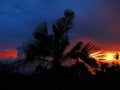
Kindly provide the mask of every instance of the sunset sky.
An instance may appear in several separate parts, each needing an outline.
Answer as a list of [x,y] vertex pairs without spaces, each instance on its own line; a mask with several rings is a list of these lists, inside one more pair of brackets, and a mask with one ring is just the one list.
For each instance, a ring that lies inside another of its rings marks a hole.
[[67,9],[72,9],[75,13],[74,27],[70,32],[69,36],[71,41],[80,40],[91,40],[98,44],[102,50],[114,51],[119,52],[120,50],[120,0],[68,0],[70,1],[64,0],[0,0],[0,51],[0,57],[5,59],[11,57],[17,58],[16,57],[17,50],[20,54],[22,53],[21,49],[23,44],[31,35],[36,26],[37,26],[44,20],[48,22],[49,30],[51,33],[51,29],[50,25],[58,18],[62,16],[63,16],[63,11]]

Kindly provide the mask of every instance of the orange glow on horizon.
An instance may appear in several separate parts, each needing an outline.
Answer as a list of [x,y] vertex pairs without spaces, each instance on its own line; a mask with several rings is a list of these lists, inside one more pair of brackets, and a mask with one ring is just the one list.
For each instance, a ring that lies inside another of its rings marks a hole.
[[11,49],[3,49],[5,50],[1,50],[0,53],[0,59],[1,59],[14,58],[14,59],[17,58],[17,50]]
[[105,59],[108,60],[115,60],[114,55],[115,57],[115,53],[113,53],[107,52],[109,53],[105,53]]
[[[103,51],[105,52],[98,52],[90,54],[90,57],[92,57],[98,60],[103,61],[112,62],[116,61],[115,55],[117,54],[115,53],[118,53],[120,57],[120,53],[116,52],[108,51],[110,52],[106,51]],[[118,62],[120,59],[120,58],[118,58]]]

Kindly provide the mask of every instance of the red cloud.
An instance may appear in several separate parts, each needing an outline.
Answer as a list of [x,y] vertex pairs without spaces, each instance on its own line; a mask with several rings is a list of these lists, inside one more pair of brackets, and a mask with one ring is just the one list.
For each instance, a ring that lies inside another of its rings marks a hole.
[[17,50],[13,49],[3,49],[5,50],[1,50],[0,53],[0,58],[2,59],[6,59],[12,57],[13,58],[17,58]]

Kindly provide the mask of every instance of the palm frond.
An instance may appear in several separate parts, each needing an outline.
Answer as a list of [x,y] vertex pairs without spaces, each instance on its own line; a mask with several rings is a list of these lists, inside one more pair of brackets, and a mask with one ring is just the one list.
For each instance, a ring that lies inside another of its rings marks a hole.
[[45,38],[48,34],[47,24],[48,23],[44,22],[40,24],[33,33],[33,37],[38,40]]
[[34,60],[35,56],[36,48],[36,44],[34,40],[30,40],[25,43],[24,51],[26,59],[27,59],[31,60],[29,61]]
[[95,47],[95,46],[89,43],[85,44],[83,43],[85,42],[79,42],[71,49],[73,50],[69,50],[71,51],[67,53],[66,56],[67,57],[68,57],[76,59],[80,58],[80,59],[89,65],[93,67],[98,67],[98,65],[95,59],[89,57],[89,51]]
[[75,58],[75,59],[78,58],[77,53],[76,55],[77,51],[81,50],[81,49],[83,46],[83,42],[78,42],[66,55],[66,57]]
[[96,60],[96,59],[90,57],[80,53],[78,53],[78,57],[87,64],[91,66],[91,67],[98,68],[98,64]]
[[64,16],[66,21],[69,21],[67,22],[66,23],[67,27],[68,26],[66,30],[69,31],[67,30],[71,30],[69,29],[73,27],[73,20],[75,16],[74,12],[71,10],[67,10],[65,11],[64,12]]
[[48,23],[45,22],[41,23],[41,24],[33,33],[33,39],[26,42],[25,45],[25,49],[24,50],[26,58],[28,58],[34,60],[35,60],[36,57],[41,57],[42,56],[43,57],[53,55],[54,40],[54,39],[53,35],[48,35],[47,24]]
[[53,25],[54,40],[54,44],[55,48],[54,46],[55,55],[60,56],[62,55],[69,43],[68,34],[68,30],[72,27],[73,23],[72,24],[74,16],[74,12],[70,10],[66,10],[64,13],[64,17],[58,19],[58,21],[57,19]]
[[74,46],[70,52],[75,52],[79,50],[81,50],[84,45],[85,44],[81,41],[79,42]]
[[57,20],[56,21],[53,25],[53,32],[56,34],[61,34],[68,31],[69,29],[73,27],[73,26],[74,12],[70,10],[66,10],[64,13],[64,17],[61,18]]

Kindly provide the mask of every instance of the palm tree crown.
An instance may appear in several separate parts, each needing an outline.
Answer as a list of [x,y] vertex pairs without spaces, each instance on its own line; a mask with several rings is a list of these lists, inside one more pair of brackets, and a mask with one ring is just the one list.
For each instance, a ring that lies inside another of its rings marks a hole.
[[97,67],[97,64],[95,60],[90,58],[89,57],[89,51],[95,47],[95,46],[89,43],[88,42],[85,46],[83,43],[84,42],[79,42],[79,43],[75,45],[75,47],[66,54],[64,54],[65,51],[67,46],[69,45],[69,41],[68,34],[69,30],[73,27],[73,20],[75,16],[73,11],[69,10],[65,10],[67,11],[64,11],[64,16],[56,20],[53,24],[53,33],[52,35],[48,34],[48,31],[47,24],[48,23],[44,22],[34,31],[33,35],[33,39],[27,42],[26,41],[24,52],[25,50],[25,55],[27,60],[33,61],[37,58],[39,58],[39,60],[44,59],[42,58],[50,57],[54,58],[53,63],[58,66],[59,64],[60,66],[60,61],[64,56],[64,59],[70,58],[74,58],[74,59],[78,60],[78,58],[80,58],[86,63],[92,66],[93,67]]

